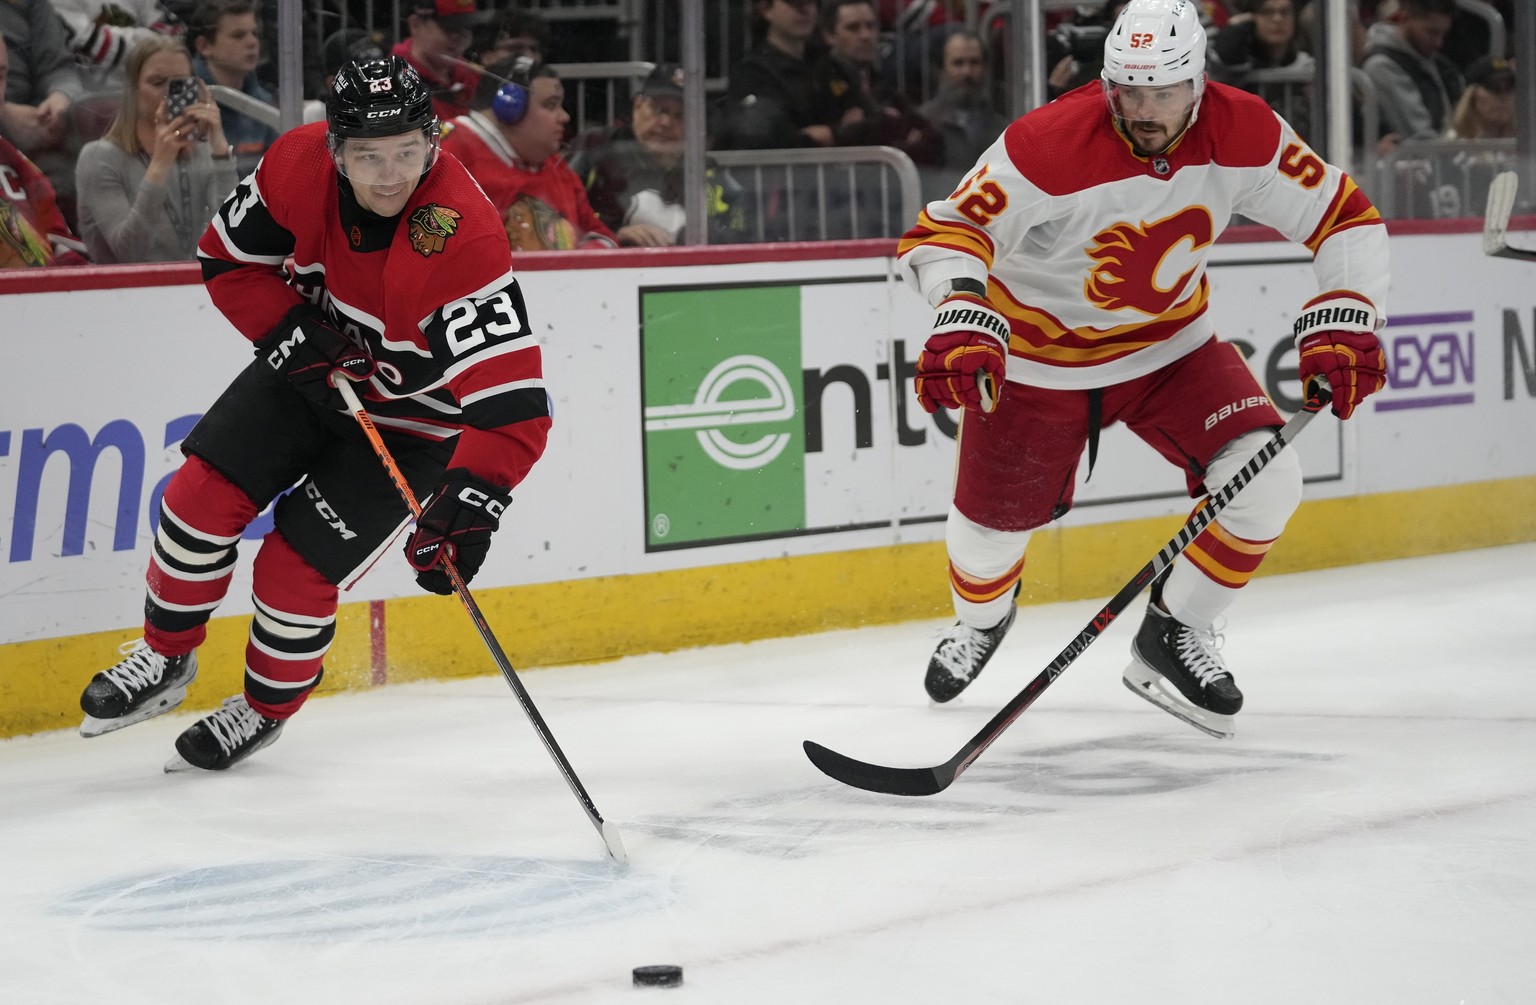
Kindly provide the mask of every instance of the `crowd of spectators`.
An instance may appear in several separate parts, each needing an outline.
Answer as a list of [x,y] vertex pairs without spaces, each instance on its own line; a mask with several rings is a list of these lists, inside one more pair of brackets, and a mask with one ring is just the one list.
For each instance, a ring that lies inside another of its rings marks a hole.
[[[270,38],[258,0],[5,0],[0,9],[0,267],[186,260],[215,209],[276,138],[272,116],[244,114],[260,106],[220,103],[233,90],[266,107],[276,104]],[[552,64],[593,61],[587,37],[495,0],[408,0],[398,34],[357,26],[331,34],[310,58],[304,121],[324,118],[323,89],[345,60],[394,53],[409,62],[432,88],[447,150],[463,160],[501,212],[514,249],[660,247],[685,241],[683,77],[677,65],[663,60],[591,129],[572,127],[572,98]],[[889,146],[904,152],[918,169],[925,202],[945,195],[1009,123],[1004,61],[1007,5],[943,0],[737,0],[749,14],[752,40],[725,61],[723,87],[709,92],[708,143],[711,150]],[[1375,135],[1356,120],[1357,143],[1377,157],[1390,156],[1403,141],[1506,139],[1514,134],[1515,65],[1504,52],[1489,52],[1487,26],[1452,0],[1349,0],[1352,62],[1371,82],[1379,104]],[[1210,77],[1261,94],[1306,138],[1317,129],[1313,92],[1317,58],[1319,0],[1200,0],[1211,38]],[[1105,0],[1045,15],[1047,97],[1098,81],[1104,37],[1126,0]],[[775,204],[708,158],[703,202],[711,244],[755,239],[752,217]],[[1496,5],[1512,29],[1513,2]]]

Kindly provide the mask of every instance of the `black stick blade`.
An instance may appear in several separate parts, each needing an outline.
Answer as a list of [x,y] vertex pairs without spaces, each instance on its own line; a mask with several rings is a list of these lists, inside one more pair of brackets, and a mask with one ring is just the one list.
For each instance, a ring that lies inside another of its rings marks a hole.
[[854,759],[808,740],[802,743],[806,755],[817,768],[833,779],[849,786],[877,793],[910,796],[932,795],[946,788],[955,779],[955,772],[946,765],[935,768],[901,768],[876,765]]
[[1507,245],[1502,245],[1494,250],[1485,252],[1490,256],[1523,261],[1531,261],[1536,260],[1536,249],[1517,248]]

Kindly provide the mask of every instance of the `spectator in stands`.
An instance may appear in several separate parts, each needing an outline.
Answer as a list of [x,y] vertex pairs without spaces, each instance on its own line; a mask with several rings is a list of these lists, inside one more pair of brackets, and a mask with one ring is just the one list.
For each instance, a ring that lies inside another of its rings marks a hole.
[[581,181],[559,153],[570,117],[563,107],[564,89],[552,67],[523,59],[487,67],[472,98],[473,110],[453,120],[442,141],[442,149],[458,157],[502,215],[513,250],[563,249],[616,246],[615,235],[594,212]]
[[[323,93],[328,94],[337,73],[342,66],[354,60],[367,60],[384,58],[384,40],[380,34],[359,28],[340,29],[325,38],[322,44]],[[315,99],[304,102],[303,119],[306,123],[326,120],[326,106],[323,100]]]
[[879,77],[879,25],[872,0],[827,0],[821,10],[820,27],[827,51],[815,67],[824,91],[833,95],[845,90],[856,96],[853,114],[846,114],[834,132],[834,144],[842,146],[888,145],[906,153],[916,164],[934,166],[942,161],[942,140],[937,130]]
[[[1297,6],[1298,47],[1313,56],[1315,60],[1319,59],[1320,33],[1317,23],[1319,16],[1324,13],[1324,4],[1303,1]],[[1349,28],[1349,58],[1351,66],[1361,66],[1366,52],[1366,28],[1362,14],[1360,0],[1347,0],[1346,17]]]
[[1449,127],[1452,109],[1464,89],[1463,78],[1453,63],[1440,52],[1457,6],[1454,0],[1391,0],[1380,7],[1377,14],[1387,18],[1371,25],[1367,32],[1367,53],[1362,67],[1377,88],[1384,130],[1395,139],[1430,139],[1442,136]]
[[5,102],[0,108],[0,134],[27,155],[51,182],[67,219],[73,219],[75,196],[73,164],[76,149],[71,118],[72,105],[83,96],[83,82],[65,38],[64,27],[47,0],[8,0],[0,4],[0,35],[8,44],[9,74],[4,84]]
[[115,96],[121,90],[124,60],[135,44],[154,34],[181,36],[186,28],[159,0],[52,0],[53,6],[65,26],[67,41],[82,69],[86,92],[93,94],[107,91]]
[[203,98],[175,117],[167,115],[167,90],[172,78],[192,76],[191,58],[181,40],[157,35],[141,42],[129,54],[118,115],[103,137],[84,146],[77,167],[81,234],[93,259],[99,263],[190,260],[209,221],[237,182],[233,149],[225,137],[219,108],[212,100],[205,83],[198,83]]
[[1516,77],[1513,65],[1503,58],[1486,56],[1472,63],[1465,73],[1467,86],[1454,111],[1448,137],[1455,139],[1480,139],[1511,138],[1516,135],[1515,102]]
[[[1490,53],[1492,46],[1491,27],[1486,15],[1490,6],[1503,24],[1507,43],[1515,39],[1515,16],[1516,0],[1480,0],[1478,4],[1464,6],[1458,3],[1451,27],[1441,52],[1463,71],[1463,76],[1477,60]],[[1531,0],[1518,0],[1518,6],[1522,12],[1532,10]],[[1507,56],[1509,52],[1499,52],[1492,55]]]
[[[1293,0],[1257,0],[1249,11],[1235,15],[1213,39],[1207,60],[1212,78],[1257,94],[1286,119],[1304,140],[1311,130],[1311,78],[1316,72],[1316,63],[1312,56],[1299,48],[1297,17]],[[1308,79],[1283,82],[1260,82],[1253,79],[1253,70],[1283,69],[1293,70],[1299,78],[1303,75]]]
[[943,159],[939,166],[922,171],[924,201],[945,197],[1010,123],[1009,118],[993,108],[989,88],[989,60],[982,38],[975,32],[964,30],[950,34],[940,51],[936,96],[918,109],[920,114],[939,129],[942,137]]
[[879,55],[879,27],[873,0],[827,0],[820,8],[819,27],[826,53],[821,60],[835,67],[855,86],[860,87],[871,99],[885,97],[876,65]]
[[494,65],[525,56],[537,62],[545,62],[549,41],[549,27],[541,16],[530,10],[512,8],[504,12],[475,32],[476,42],[472,60],[482,66]]
[[440,120],[446,122],[469,111],[481,75],[464,59],[472,39],[473,30],[486,20],[486,15],[477,8],[476,0],[416,0],[414,10],[407,18],[407,37],[394,47],[392,54],[400,56],[408,62],[432,91],[434,108]]
[[753,0],[753,15],[762,28],[761,43],[729,69],[727,96],[719,116],[714,144],[717,148],[760,149],[834,145],[836,129],[864,117],[856,96],[847,87],[838,92],[828,91],[828,80],[816,72],[817,52],[811,43],[817,27],[816,0]]
[[[193,73],[207,84],[216,84],[241,92],[262,103],[275,106],[275,99],[259,82],[255,71],[261,55],[260,30],[252,0],[203,0],[194,10],[188,36],[195,55],[192,61]],[[222,112],[223,130],[235,152],[237,173],[244,174],[253,169],[261,156],[277,137],[276,129],[239,112],[227,109]]]
[[1104,41],[1110,29],[1129,0],[1106,0],[1099,9],[1061,25],[1046,37],[1046,63],[1051,67],[1047,79],[1047,96],[1050,101],[1066,92],[1089,83],[1098,83],[1103,66]]
[[[633,99],[630,122],[589,131],[577,140],[569,164],[583,182],[593,209],[622,245],[663,246],[678,244],[684,239],[685,216],[684,171],[682,163],[684,120],[682,68],[663,62],[651,72]],[[740,187],[719,167],[706,161],[705,202],[710,244],[744,240],[745,222]]]
[[[84,246],[75,236],[57,205],[53,186],[37,167],[10,142],[0,138],[0,269],[79,264],[85,264]],[[3,85],[9,66],[8,46],[0,35],[0,110],[5,106]]]
[[1225,0],[1197,0],[1201,22],[1214,35],[1225,29],[1230,19],[1230,11]]

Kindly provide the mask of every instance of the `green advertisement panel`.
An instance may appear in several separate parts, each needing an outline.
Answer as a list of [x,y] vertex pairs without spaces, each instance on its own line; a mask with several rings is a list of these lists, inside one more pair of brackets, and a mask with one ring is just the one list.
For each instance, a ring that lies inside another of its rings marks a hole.
[[804,430],[800,415],[801,379],[801,295],[799,285],[642,290],[640,308],[647,551],[653,551],[770,537],[800,530],[805,524]]

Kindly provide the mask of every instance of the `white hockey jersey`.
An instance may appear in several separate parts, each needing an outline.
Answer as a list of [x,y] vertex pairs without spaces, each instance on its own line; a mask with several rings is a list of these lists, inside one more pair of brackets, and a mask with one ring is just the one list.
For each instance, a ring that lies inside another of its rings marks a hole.
[[1098,83],[1069,93],[1013,122],[950,197],[929,204],[898,245],[898,269],[928,299],[949,280],[966,277],[987,283],[989,301],[1011,324],[1008,380],[1057,389],[1096,388],[1143,376],[1190,352],[1212,336],[1206,263],[1211,247],[1235,213],[1269,226],[1312,251],[1320,291],[1351,291],[1381,309],[1388,285],[1387,233],[1376,209],[1348,176],[1320,159],[1259,97],[1217,83],[1207,84],[1197,120],[1169,151],[1140,157],[1114,124]]

